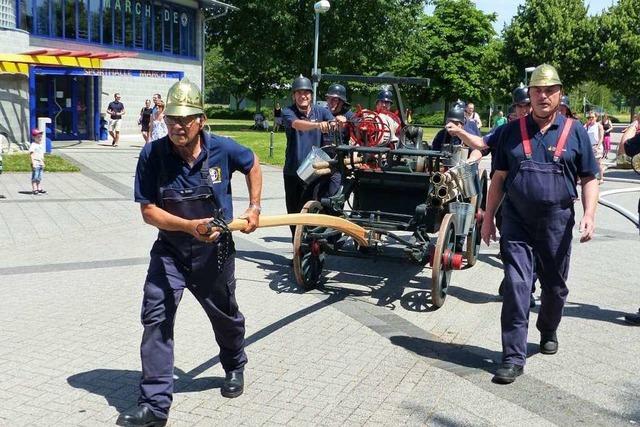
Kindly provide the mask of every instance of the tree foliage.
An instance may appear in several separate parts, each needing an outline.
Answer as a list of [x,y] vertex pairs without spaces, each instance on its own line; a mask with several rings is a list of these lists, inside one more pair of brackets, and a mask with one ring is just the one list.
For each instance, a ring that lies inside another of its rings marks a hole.
[[595,29],[595,21],[587,16],[587,10],[583,0],[527,0],[524,5],[519,5],[517,14],[503,31],[505,46],[505,57],[522,76],[514,75],[514,79],[521,79],[526,67],[549,63],[557,68],[565,88],[570,88],[586,79],[594,69]]
[[487,49],[495,34],[491,24],[495,19],[495,14],[486,14],[478,10],[470,0],[435,0],[433,3],[435,7],[433,15],[424,15],[419,22],[419,30],[412,35],[411,48],[404,57],[398,59],[399,68],[406,74],[428,77],[432,79],[431,99],[443,98],[447,100],[462,99],[478,99],[489,89],[485,84],[487,76],[481,65],[488,52]]
[[[240,9],[212,22],[216,29],[208,38],[208,46],[217,46],[224,60],[225,71],[241,81],[246,93],[252,98],[258,100],[272,93],[290,81],[298,74],[309,76],[313,65],[313,55],[315,20],[312,0],[280,0],[272,3],[259,0],[238,0],[233,3]],[[376,74],[389,69],[395,57],[403,48],[406,35],[410,33],[416,19],[422,12],[422,0],[371,0],[364,2],[335,0],[328,12],[320,16],[319,66],[325,72]],[[223,79],[217,79],[216,84],[227,85]],[[209,67],[221,64],[207,63]]]
[[640,2],[636,0],[619,0],[618,3],[605,12],[599,20],[598,37],[600,48],[597,57],[599,64],[599,80],[626,97],[631,109],[632,116],[636,105],[640,104]]

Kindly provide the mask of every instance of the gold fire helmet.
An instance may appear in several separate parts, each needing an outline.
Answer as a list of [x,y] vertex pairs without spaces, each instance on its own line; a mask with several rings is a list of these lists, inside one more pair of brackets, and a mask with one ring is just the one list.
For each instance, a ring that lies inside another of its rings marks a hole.
[[199,114],[204,114],[204,108],[202,95],[200,89],[186,78],[184,78],[169,88],[164,115],[184,117]]
[[561,85],[562,87],[562,83],[560,79],[557,71],[552,65],[548,64],[543,64],[536,67],[532,73],[531,78],[529,82],[528,87],[539,86],[544,87],[548,86]]

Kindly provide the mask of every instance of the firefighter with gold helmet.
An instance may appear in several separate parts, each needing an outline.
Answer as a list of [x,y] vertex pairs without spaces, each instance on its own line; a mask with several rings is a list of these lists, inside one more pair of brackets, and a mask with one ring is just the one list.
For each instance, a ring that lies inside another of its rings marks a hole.
[[[238,171],[245,174],[250,201],[243,215],[249,221],[243,232],[249,233],[257,228],[259,220],[262,177],[258,158],[252,151],[231,139],[204,132],[205,121],[202,94],[196,85],[184,79],[171,87],[167,95],[165,119],[170,134],[145,146],[140,153],[135,180],[135,201],[139,203],[144,221],[158,229],[158,237],[150,251],[150,262],[144,286],[141,317],[144,329],[141,346],[142,374],[138,407],[120,418],[123,425],[164,425],[168,418],[173,392],[173,328],[177,309],[185,288],[191,292],[204,309],[211,323],[220,351],[219,358],[226,375],[221,391],[223,396],[233,398],[242,394],[244,386],[243,372],[247,359],[244,349],[245,319],[239,310],[235,295],[234,245],[229,232],[223,232],[225,223],[233,218],[230,184],[232,173]],[[220,227],[211,227],[212,222]]]
[[503,354],[502,362],[493,379],[497,383],[512,383],[523,372],[527,354],[527,342],[530,296],[535,267],[541,286],[541,305],[536,326],[540,333],[540,353],[548,355],[558,352],[557,331],[568,292],[566,284],[568,273],[574,217],[574,203],[578,196],[576,185],[579,177],[582,190],[581,201],[585,211],[579,225],[581,243],[592,239],[595,226],[595,213],[598,197],[597,175],[599,168],[590,145],[588,136],[580,123],[566,117],[559,112],[562,89],[562,83],[555,68],[547,63],[536,67],[529,82],[528,91],[532,110],[530,114],[503,126],[496,150],[495,170],[490,188],[481,234],[486,244],[496,238],[495,213],[502,200],[501,256],[504,270],[504,289],[501,321]]

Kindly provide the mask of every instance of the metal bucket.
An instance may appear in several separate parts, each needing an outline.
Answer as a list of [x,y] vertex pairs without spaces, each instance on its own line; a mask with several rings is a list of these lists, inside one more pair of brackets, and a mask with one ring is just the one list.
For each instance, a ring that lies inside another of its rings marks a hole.
[[475,196],[480,192],[480,181],[478,163],[463,163],[457,168],[455,173],[458,180],[458,184],[463,197],[468,198]]
[[322,161],[330,161],[331,157],[321,149],[317,147],[313,146],[311,150],[307,156],[301,164],[297,170],[297,174],[305,183],[309,184],[319,177],[320,175],[316,173],[316,169],[314,169],[313,164]]
[[457,202],[452,202],[448,204],[449,212],[454,214],[454,221],[455,225],[456,235],[463,236],[468,234],[473,223],[474,215],[474,207],[471,203]]

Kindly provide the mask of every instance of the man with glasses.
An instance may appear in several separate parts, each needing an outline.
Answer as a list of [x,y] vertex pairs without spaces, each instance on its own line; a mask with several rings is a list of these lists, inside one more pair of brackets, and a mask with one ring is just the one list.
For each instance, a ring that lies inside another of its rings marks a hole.
[[559,111],[562,83],[555,68],[545,63],[533,71],[528,92],[533,113],[503,126],[496,150],[495,172],[491,184],[481,231],[482,240],[487,244],[496,239],[495,212],[502,201],[501,253],[504,271],[504,289],[501,321],[503,354],[501,363],[492,381],[503,384],[511,383],[523,373],[526,361],[530,295],[535,268],[541,284],[541,303],[536,326],[540,333],[540,353],[548,355],[558,352],[557,331],[568,292],[566,282],[568,275],[574,219],[574,203],[577,198],[576,181],[580,178],[584,214],[580,223],[581,242],[589,241],[593,237],[598,193],[597,175],[599,170],[585,130],[580,124],[563,116]]
[[111,119],[109,126],[109,133],[113,139],[112,146],[117,147],[118,145],[120,133],[122,117],[125,113],[124,105],[120,101],[121,97],[119,93],[114,93],[114,101],[110,102],[107,109],[107,114],[109,114]]
[[185,288],[189,290],[204,309],[211,323],[220,352],[219,358],[226,375],[221,390],[223,397],[232,398],[242,395],[244,387],[243,369],[248,360],[244,350],[245,319],[239,310],[235,295],[235,248],[229,232],[221,232],[225,222],[232,220],[231,175],[237,170],[245,175],[250,202],[242,217],[249,221],[243,232],[250,233],[257,228],[259,220],[262,177],[258,158],[253,152],[228,138],[203,132],[206,119],[200,90],[185,78],[171,87],[167,97],[165,118],[170,134],[145,146],[140,153],[135,180],[135,200],[139,203],[144,221],[158,228],[159,233],[150,253],[151,258],[144,287],[141,318],[144,329],[141,346],[142,374],[138,407],[118,420],[124,425],[137,426],[165,425],[172,401],[173,387],[173,330],[176,312]]
[[[283,172],[286,205],[288,213],[299,213],[307,201],[311,199],[312,193],[308,191],[304,182],[297,176],[297,169],[314,147],[322,147],[323,135],[325,135],[335,128],[335,118],[328,109],[312,104],[312,85],[311,80],[301,75],[292,80],[292,105],[284,108],[282,114],[287,142]],[[292,237],[295,231],[295,227],[291,226]]]

